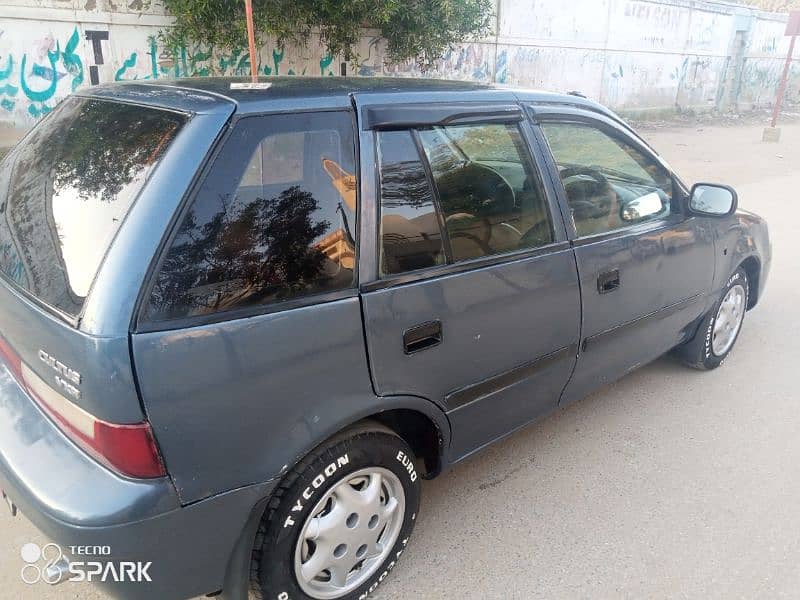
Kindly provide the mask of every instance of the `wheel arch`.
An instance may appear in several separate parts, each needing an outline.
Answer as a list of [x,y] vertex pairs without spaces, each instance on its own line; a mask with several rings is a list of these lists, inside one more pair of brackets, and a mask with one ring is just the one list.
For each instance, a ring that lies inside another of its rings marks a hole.
[[441,471],[445,445],[444,438],[436,422],[427,415],[414,409],[398,408],[377,413],[362,420],[363,423],[376,422],[391,430],[404,440],[412,448],[418,461],[424,463],[424,478],[429,479],[436,477]]
[[444,411],[433,402],[419,396],[384,396],[378,398],[378,403],[359,413],[351,416],[332,428],[329,434],[305,452],[303,456],[296,458],[298,462],[320,445],[350,429],[360,427],[371,422],[378,424],[389,429],[406,441],[425,466],[425,478],[433,478],[441,472],[446,450],[449,446],[451,434],[450,423]]
[[741,262],[737,268],[741,268],[746,272],[748,283],[748,301],[747,310],[751,309],[757,304],[759,297],[761,268],[761,264],[758,258],[754,255],[750,255]]
[[[372,423],[392,431],[405,440],[425,466],[424,478],[432,478],[439,474],[444,466],[445,449],[449,446],[451,433],[449,421],[440,407],[426,399],[414,396],[391,396],[379,398],[380,404],[351,417],[336,426],[333,431],[296,459],[290,468],[302,461],[319,446],[351,429],[359,429]],[[259,523],[268,506],[276,485],[268,495],[257,502],[251,512],[229,559],[223,588],[217,596],[222,599],[243,600],[248,599],[252,550],[255,546]],[[279,481],[289,469],[285,469],[274,479]]]

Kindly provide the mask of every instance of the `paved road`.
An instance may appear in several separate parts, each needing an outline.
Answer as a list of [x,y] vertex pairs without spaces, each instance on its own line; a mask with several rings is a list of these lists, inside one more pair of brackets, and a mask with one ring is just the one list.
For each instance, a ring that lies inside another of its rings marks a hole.
[[[796,307],[800,306],[800,197],[800,124],[785,128],[782,144],[762,144],[758,127],[659,130],[644,133],[689,182],[698,180],[730,182],[739,189],[742,206],[763,214],[770,221],[775,257],[769,288],[759,307],[748,315],[737,347],[722,369],[709,373],[693,372],[665,357],[582,401],[514,435],[446,475],[424,485],[422,513],[409,550],[376,596],[383,599],[428,598],[476,599],[497,598],[797,598],[800,594],[800,397],[797,383],[800,330]],[[27,587],[18,580],[21,544],[42,539],[23,518],[13,521],[0,510],[0,598],[103,598],[93,590],[69,583],[54,589]]]

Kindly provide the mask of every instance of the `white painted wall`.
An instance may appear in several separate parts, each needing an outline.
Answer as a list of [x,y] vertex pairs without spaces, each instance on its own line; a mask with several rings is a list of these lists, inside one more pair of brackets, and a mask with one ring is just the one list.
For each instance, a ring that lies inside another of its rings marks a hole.
[[[717,1],[658,0],[497,0],[497,26],[492,38],[465,44],[452,51],[433,69],[423,74],[413,62],[386,66],[380,44],[366,31],[359,48],[363,63],[344,65],[347,74],[439,77],[480,80],[561,91],[578,90],[618,109],[713,108],[729,97],[743,107],[772,103],[789,41],[783,35],[786,17]],[[96,81],[211,75],[247,75],[250,63],[245,51],[218,52],[202,46],[186,48],[173,57],[155,39],[159,30],[170,25],[171,20],[157,1],[144,12],[142,0],[12,0],[0,6],[0,127],[27,128],[70,92]],[[339,75],[343,69],[340,61],[312,43],[308,48],[279,48],[268,42],[260,49],[259,70],[263,74]],[[795,63],[789,99],[800,102],[800,60]],[[732,46],[737,30],[743,30],[747,46],[737,61]]]

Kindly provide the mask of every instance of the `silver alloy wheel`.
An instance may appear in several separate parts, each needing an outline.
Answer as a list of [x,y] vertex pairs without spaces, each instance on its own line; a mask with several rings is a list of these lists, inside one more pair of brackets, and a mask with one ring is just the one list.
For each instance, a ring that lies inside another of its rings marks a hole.
[[328,490],[315,506],[304,524],[296,545],[294,564],[296,579],[303,592],[316,599],[325,600],[339,598],[355,590],[375,574],[395,545],[403,524],[405,511],[405,494],[400,480],[393,472],[381,467],[371,467],[354,472]]
[[746,293],[743,285],[737,284],[728,291],[720,304],[715,320],[712,335],[712,351],[718,357],[723,356],[732,347],[744,318]]

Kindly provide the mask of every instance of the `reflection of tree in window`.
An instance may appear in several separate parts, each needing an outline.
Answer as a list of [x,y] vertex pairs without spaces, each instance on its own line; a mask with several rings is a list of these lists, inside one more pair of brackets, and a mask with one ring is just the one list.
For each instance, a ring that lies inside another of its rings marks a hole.
[[177,113],[116,102],[73,97],[66,100],[24,139],[3,166],[2,176],[9,182],[0,220],[0,270],[6,277],[48,304],[68,313],[77,314],[109,246],[150,172],[175,136],[185,117]]
[[356,210],[357,184],[357,178],[342,167],[336,161],[322,157],[323,168],[330,178],[333,186],[341,198],[344,204],[340,202],[336,208],[336,212],[341,222],[341,227],[331,233],[317,243],[318,248],[330,259],[343,268],[352,270],[355,266],[355,243],[348,219],[348,214],[354,214]]
[[220,211],[204,224],[198,225],[194,215],[190,212],[176,242],[169,252],[153,293],[152,305],[159,318],[171,318],[188,306],[191,314],[204,314],[236,307],[258,304],[270,299],[286,299],[306,292],[308,287],[316,285],[324,287],[326,256],[313,242],[329,230],[331,224],[326,221],[315,222],[312,217],[320,206],[311,194],[295,185],[281,192],[279,196],[268,200],[258,198],[231,214],[223,200]]
[[445,257],[439,221],[434,209],[431,189],[420,156],[409,131],[388,131],[379,133],[381,208],[381,270],[382,274],[399,273],[424,268],[443,263]]
[[275,115],[244,118],[237,124],[204,181],[166,255],[151,296],[149,319],[160,320],[205,315],[352,288],[354,284],[355,242],[351,225],[356,207],[357,182],[354,171],[352,118],[346,112],[309,115]]
[[432,205],[430,187],[418,159],[417,161],[397,162],[382,165],[381,172],[381,204],[384,209],[404,207],[413,207],[418,208]]
[[516,127],[502,124],[476,126],[452,126],[444,130],[450,137],[453,144],[471,161],[492,161],[507,162],[514,159],[521,153],[517,141],[513,138],[517,131]]
[[[75,99],[66,101],[73,103],[75,107],[66,107],[50,126],[35,130],[33,142],[38,152],[21,157],[16,170],[33,168],[43,172],[40,165],[48,165],[53,175],[53,186],[56,190],[64,186],[74,187],[82,198],[97,197],[107,202],[114,201],[117,195],[146,166],[151,164],[160,156],[184,117],[166,111],[146,110],[139,107],[113,102]],[[43,143],[37,143],[36,136],[43,136]]]

